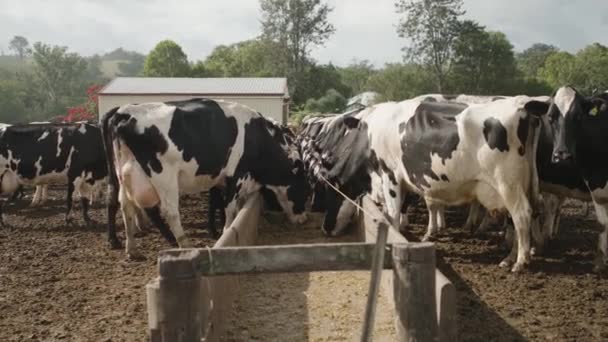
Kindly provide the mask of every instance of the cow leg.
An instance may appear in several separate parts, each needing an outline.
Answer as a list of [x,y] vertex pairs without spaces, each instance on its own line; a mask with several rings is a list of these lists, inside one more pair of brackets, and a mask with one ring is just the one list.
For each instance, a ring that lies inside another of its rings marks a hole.
[[107,206],[108,228],[108,241],[112,249],[120,249],[122,246],[116,234],[116,213],[118,212],[119,204],[118,197],[119,199],[119,193],[118,184],[114,185],[110,182],[108,185],[107,198],[106,197]]
[[[513,220],[515,231],[514,248],[511,249],[511,254],[498,265],[501,267],[506,267],[512,264],[511,272],[519,272],[523,270],[526,265],[530,263],[530,226],[532,219],[532,209],[524,191],[508,191],[512,189],[508,189],[503,194],[504,202]],[[514,259],[515,263],[513,264]]]
[[75,187],[74,184],[75,179],[68,179],[67,200],[67,205],[65,219],[66,224],[70,225],[72,223],[71,214],[72,207],[73,201],[73,195]]
[[440,206],[429,201],[427,201],[427,207],[429,214],[429,220],[427,228],[427,231],[422,240],[424,242],[429,241],[435,237],[438,231],[438,225],[437,218],[439,217],[438,212]]
[[32,199],[31,206],[37,206],[39,203],[41,198],[42,192],[41,186],[37,185],[36,184],[35,191],[35,192]]
[[137,210],[138,210],[131,200],[127,197],[126,193],[122,187],[119,192],[120,204],[123,220],[125,228],[125,234],[126,240],[125,244],[127,257],[131,260],[143,260],[144,258],[142,254],[137,250],[137,246],[135,240],[136,227],[135,226],[135,219]]
[[162,199],[159,207],[150,208],[146,208],[146,212],[153,223],[155,223],[165,238],[171,243],[177,243],[180,248],[188,248],[194,246],[186,236],[183,230],[179,213],[179,208],[177,204],[178,196],[176,190],[175,198],[176,202],[167,201],[166,199]]
[[209,200],[208,207],[208,233],[214,238],[218,238],[220,234],[219,235],[216,229],[216,220],[215,215],[218,210],[225,216],[224,207],[224,201],[223,197],[222,190],[216,187],[214,187],[209,190],[208,196]]
[[409,219],[407,213],[408,204],[404,197],[403,202],[401,207],[400,224],[399,228],[401,232],[406,231],[406,230],[409,225]]
[[604,232],[600,233],[598,237],[598,248],[597,255],[594,261],[594,272],[602,272],[605,270],[608,263],[608,204],[603,204],[597,203],[594,198],[594,207],[597,219],[604,228]]
[[468,230],[471,234],[475,233],[477,222],[479,221],[479,217],[480,213],[482,210],[481,204],[479,202],[475,201],[470,204],[469,209],[468,215],[465,223],[463,227],[464,231]]
[[445,206],[439,206],[436,213],[437,215],[437,222],[438,232],[444,231],[446,227],[445,212]]
[[41,186],[41,193],[40,200],[38,204],[45,204],[48,199],[48,186],[49,185],[45,184]]
[[86,225],[90,227],[92,227],[95,223],[90,217],[88,213],[89,209],[89,198],[83,196],[80,200],[81,200],[82,211],[83,215],[83,219]]
[[476,231],[477,234],[481,234],[486,232],[492,223],[493,218],[492,217],[489,211],[485,211],[482,219]]

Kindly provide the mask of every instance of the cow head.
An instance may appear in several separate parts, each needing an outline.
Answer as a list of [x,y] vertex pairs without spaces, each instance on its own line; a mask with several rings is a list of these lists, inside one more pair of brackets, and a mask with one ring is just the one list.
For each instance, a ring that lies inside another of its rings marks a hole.
[[552,162],[557,163],[570,162],[575,159],[576,143],[577,143],[576,134],[580,127],[580,123],[584,115],[587,115],[592,109],[592,104],[577,92],[573,87],[567,86],[563,86],[557,90],[553,96],[551,105],[548,114],[554,140],[552,156]]
[[295,134],[286,126],[282,125],[270,120],[266,120],[266,127],[274,141],[278,142],[281,148],[286,155],[290,165],[290,174],[285,176],[287,185],[267,185],[266,187],[274,193],[277,201],[292,223],[298,224],[306,222],[305,205],[310,193],[310,186],[306,179],[304,166],[297,147],[295,143]]

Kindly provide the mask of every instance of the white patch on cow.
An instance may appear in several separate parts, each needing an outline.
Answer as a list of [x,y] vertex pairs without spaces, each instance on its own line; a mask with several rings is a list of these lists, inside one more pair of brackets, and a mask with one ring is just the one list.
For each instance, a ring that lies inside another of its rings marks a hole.
[[554,97],[554,102],[560,111],[562,116],[566,115],[570,109],[574,101],[576,96],[576,92],[570,87],[560,87]]
[[39,141],[40,141],[44,139],[49,136],[49,132],[47,131],[46,131],[36,140]]
[[335,227],[331,234],[333,236],[337,236],[341,234],[351,221],[356,212],[356,208],[353,204],[348,201],[344,200],[341,205],[339,209],[337,214]]
[[61,127],[57,132],[58,137],[57,140],[57,148],[56,157],[59,157],[61,153],[62,133],[61,135],[63,129]]
[[87,130],[86,129],[86,125],[84,124],[80,124],[79,128],[78,129],[79,132],[83,134],[85,134]]

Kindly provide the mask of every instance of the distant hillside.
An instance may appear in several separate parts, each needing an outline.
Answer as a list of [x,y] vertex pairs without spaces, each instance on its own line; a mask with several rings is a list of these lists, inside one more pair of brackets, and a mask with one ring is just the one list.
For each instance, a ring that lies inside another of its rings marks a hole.
[[127,63],[130,61],[122,59],[114,60],[107,60],[103,59],[101,65],[101,70],[103,74],[104,77],[109,78],[113,78],[118,76],[122,74],[120,71],[119,66],[120,63]]

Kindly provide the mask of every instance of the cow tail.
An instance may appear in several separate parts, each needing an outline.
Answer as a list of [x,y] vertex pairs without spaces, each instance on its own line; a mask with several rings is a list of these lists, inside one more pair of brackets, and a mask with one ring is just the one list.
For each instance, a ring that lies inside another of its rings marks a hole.
[[116,235],[115,219],[118,208],[118,198],[119,186],[118,177],[116,173],[114,153],[114,146],[113,142],[116,137],[114,123],[114,117],[119,107],[117,107],[104,114],[101,120],[101,129],[103,142],[106,158],[108,170],[107,212],[108,218],[108,239],[112,248],[120,248],[120,243]]

